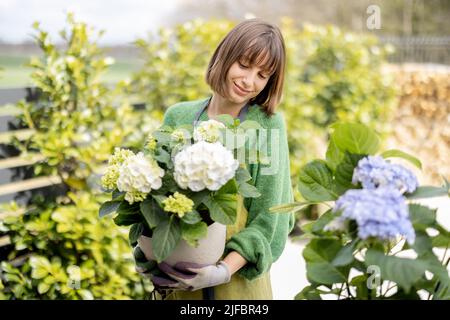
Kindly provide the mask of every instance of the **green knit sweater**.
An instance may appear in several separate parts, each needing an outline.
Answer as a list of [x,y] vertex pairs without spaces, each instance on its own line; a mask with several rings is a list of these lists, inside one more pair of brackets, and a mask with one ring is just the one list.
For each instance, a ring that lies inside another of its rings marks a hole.
[[[248,212],[248,219],[246,227],[235,235],[227,242],[225,253],[236,250],[249,262],[239,270],[239,275],[251,280],[268,271],[273,263],[280,257],[288,237],[288,233],[292,230],[294,223],[294,214],[286,214],[270,213],[269,208],[276,205],[293,202],[293,196],[289,164],[289,154],[285,124],[282,115],[277,112],[272,116],[267,116],[259,105],[252,105],[249,109],[245,119],[257,121],[265,129],[279,129],[279,140],[275,143],[278,148],[278,157],[273,157],[278,163],[268,165],[258,164],[247,164],[248,168],[256,187],[261,194],[258,198],[246,198],[244,204]],[[208,98],[194,101],[182,102],[169,107],[164,116],[164,124],[173,127],[185,124],[192,124],[198,111],[206,105]],[[273,146],[268,138],[268,154],[271,159]],[[209,119],[205,110],[199,118],[201,122]]]

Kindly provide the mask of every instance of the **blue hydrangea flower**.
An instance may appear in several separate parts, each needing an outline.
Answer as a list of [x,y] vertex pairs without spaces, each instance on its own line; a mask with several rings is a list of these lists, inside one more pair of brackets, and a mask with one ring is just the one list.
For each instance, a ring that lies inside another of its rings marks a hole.
[[402,192],[408,191],[410,193],[416,189],[418,185],[418,181],[415,175],[409,170],[401,165],[389,163],[380,156],[370,156],[363,158],[359,161],[357,166],[354,170],[352,179],[352,183],[356,185],[358,181],[362,183],[363,188],[368,189],[373,189],[386,186],[396,188]]
[[398,236],[404,236],[410,244],[414,243],[415,237],[415,233],[411,222],[409,218],[408,208],[404,198],[398,189],[387,187],[375,189],[353,189],[349,190],[336,201],[336,205],[333,211],[343,210],[340,219],[356,220],[358,228],[358,238],[365,239],[372,236],[380,239],[394,239]]

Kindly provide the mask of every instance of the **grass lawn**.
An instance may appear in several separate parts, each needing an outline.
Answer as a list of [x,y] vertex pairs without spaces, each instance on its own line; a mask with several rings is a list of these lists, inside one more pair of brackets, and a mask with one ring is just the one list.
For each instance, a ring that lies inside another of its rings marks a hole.
[[[29,61],[30,57],[29,56],[7,55],[2,55],[0,52],[0,88],[4,88],[23,87],[28,85],[32,85],[29,76],[31,72],[31,68],[24,66]],[[111,66],[105,74],[103,78],[105,82],[112,83],[125,79],[127,77],[131,76],[132,72],[137,71],[140,65],[140,61],[136,60],[116,60],[115,64]]]

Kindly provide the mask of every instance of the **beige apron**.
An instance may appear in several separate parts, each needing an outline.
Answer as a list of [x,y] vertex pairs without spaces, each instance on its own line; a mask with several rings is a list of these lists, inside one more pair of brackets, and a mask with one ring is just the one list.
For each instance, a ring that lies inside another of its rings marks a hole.
[[[269,271],[256,279],[250,281],[240,276],[237,271],[231,278],[231,282],[214,287],[215,299],[218,300],[269,300],[273,299]],[[242,196],[238,195],[238,206],[236,224],[227,226],[227,241],[235,234],[246,227],[248,213],[244,205]],[[202,300],[203,298],[202,290],[192,291],[175,290],[168,294],[164,299],[167,300]],[[158,299],[162,299],[160,295]]]

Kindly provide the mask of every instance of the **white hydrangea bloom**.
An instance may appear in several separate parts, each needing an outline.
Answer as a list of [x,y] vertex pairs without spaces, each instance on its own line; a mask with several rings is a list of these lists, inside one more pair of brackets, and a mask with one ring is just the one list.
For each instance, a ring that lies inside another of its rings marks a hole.
[[196,142],[200,141],[204,141],[208,142],[213,143],[219,140],[221,136],[221,129],[225,129],[226,127],[224,124],[218,121],[212,119],[207,121],[202,122],[194,128],[193,137]]
[[[162,178],[164,175],[164,170],[158,166],[157,162],[152,159],[147,157],[141,152],[126,159],[119,170],[119,177],[117,181],[117,186],[119,191],[126,192],[131,195],[134,194],[146,194],[153,190],[159,189],[162,185]],[[124,197],[133,203],[135,197]]]
[[177,183],[181,188],[185,189],[189,188],[193,191],[200,191],[206,188],[212,191],[218,190],[231,179],[233,178],[238,167],[239,163],[233,156],[232,152],[219,143],[211,143],[204,141],[200,141],[188,147],[181,151],[175,156],[174,163],[174,177]]

